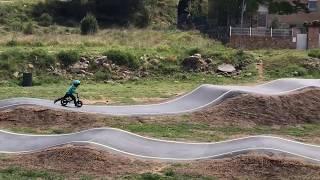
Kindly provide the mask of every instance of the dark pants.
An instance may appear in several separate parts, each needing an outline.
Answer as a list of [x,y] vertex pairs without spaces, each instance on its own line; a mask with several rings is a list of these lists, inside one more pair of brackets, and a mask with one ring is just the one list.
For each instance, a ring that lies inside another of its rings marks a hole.
[[55,102],[61,101],[63,99],[67,99],[65,98],[71,97],[74,102],[75,106],[77,106],[77,101],[75,96],[71,94],[65,94],[65,96],[55,100]]

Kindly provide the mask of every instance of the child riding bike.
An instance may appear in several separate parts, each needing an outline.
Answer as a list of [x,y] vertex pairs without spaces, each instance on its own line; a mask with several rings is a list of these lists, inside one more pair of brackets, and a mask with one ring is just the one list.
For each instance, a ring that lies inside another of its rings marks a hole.
[[65,96],[55,100],[54,103],[55,103],[64,99],[68,98],[69,97],[73,99],[71,100],[73,100],[76,107],[78,106],[76,98],[74,95],[75,93],[76,95],[76,90],[80,84],[81,82],[78,80],[74,80],[72,83],[72,84],[68,89],[65,95]]

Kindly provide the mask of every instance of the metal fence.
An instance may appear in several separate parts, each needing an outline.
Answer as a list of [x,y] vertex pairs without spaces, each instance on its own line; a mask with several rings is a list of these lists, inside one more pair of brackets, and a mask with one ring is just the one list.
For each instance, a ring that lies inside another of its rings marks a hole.
[[244,28],[234,27],[230,27],[229,31],[229,35],[230,37],[234,35],[243,36],[253,36],[272,37],[292,37],[293,35],[293,30],[291,29],[275,29],[269,28],[271,29],[263,28]]

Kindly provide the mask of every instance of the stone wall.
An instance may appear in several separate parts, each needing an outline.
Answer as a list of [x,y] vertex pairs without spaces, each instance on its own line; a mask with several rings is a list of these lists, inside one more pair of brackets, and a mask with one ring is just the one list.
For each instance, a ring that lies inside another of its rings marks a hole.
[[274,49],[295,49],[296,47],[296,43],[292,41],[292,37],[272,37],[252,36],[240,36],[234,35],[230,37],[230,40],[228,44],[229,46],[235,48],[254,49],[263,49],[267,48]]

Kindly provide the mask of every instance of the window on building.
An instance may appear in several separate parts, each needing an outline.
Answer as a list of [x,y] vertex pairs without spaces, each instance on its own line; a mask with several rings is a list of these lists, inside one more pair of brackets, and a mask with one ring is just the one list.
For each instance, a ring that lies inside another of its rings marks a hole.
[[310,11],[317,11],[318,9],[317,0],[309,0],[308,3],[308,7]]

